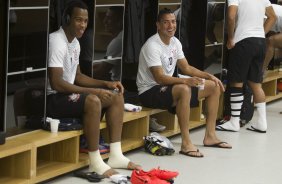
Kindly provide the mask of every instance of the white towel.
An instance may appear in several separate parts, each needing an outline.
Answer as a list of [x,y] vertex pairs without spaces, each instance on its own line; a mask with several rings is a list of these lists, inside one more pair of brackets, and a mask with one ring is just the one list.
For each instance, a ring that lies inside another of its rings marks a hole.
[[143,109],[142,108],[141,106],[132,105],[134,104],[125,103],[124,106],[124,110],[132,112],[139,112]]

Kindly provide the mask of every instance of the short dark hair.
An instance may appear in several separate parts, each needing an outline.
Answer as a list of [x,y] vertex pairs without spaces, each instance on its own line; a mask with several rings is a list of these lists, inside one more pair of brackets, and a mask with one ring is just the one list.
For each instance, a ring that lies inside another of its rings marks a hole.
[[171,10],[167,8],[163,8],[165,9],[161,9],[159,12],[157,19],[158,22],[160,22],[163,16],[163,15],[168,14],[173,14],[175,13]]
[[117,19],[123,18],[123,14],[124,8],[121,6],[112,6],[108,9],[113,12],[114,12],[117,17]]
[[73,12],[73,9],[76,8],[86,9],[88,12],[88,7],[83,1],[77,0],[72,0],[74,1],[70,1],[67,5],[64,11],[64,16],[68,16],[71,17]]

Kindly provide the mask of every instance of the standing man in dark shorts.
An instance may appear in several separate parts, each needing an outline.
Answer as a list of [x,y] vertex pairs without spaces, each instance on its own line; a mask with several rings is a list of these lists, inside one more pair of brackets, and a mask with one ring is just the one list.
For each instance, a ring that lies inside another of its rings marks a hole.
[[[246,129],[258,132],[265,133],[267,129],[265,95],[262,86],[263,69],[262,71],[265,54],[266,43],[265,39],[265,35],[271,28],[276,21],[276,17],[270,2],[267,0],[228,0],[228,12],[227,16],[228,32],[227,48],[230,50],[228,62],[228,79],[230,86],[231,120],[216,127],[217,130],[226,131],[232,131],[236,132],[240,130],[240,125],[239,121],[243,99],[243,83],[248,82],[248,85],[252,90],[254,97],[254,101],[257,108],[258,116],[258,121],[250,123],[252,124]],[[267,19],[263,22],[266,15]]]
[[[142,48],[139,57],[139,65],[137,79],[137,83],[140,100],[145,107],[167,109],[172,113],[176,113],[180,127],[181,132],[182,142],[180,154],[182,154],[193,157],[203,157],[203,155],[192,142],[189,136],[189,130],[188,126],[190,111],[190,101],[192,106],[198,103],[198,99],[206,98],[207,106],[207,128],[203,143],[206,146],[224,148],[231,148],[231,145],[218,139],[215,133],[215,126],[219,102],[220,93],[225,90],[222,84],[223,83],[214,76],[205,72],[203,72],[189,65],[183,53],[180,41],[174,36],[176,29],[176,18],[172,11],[168,9],[164,9],[159,12],[157,23],[156,22],[158,33],[149,38]],[[183,74],[193,76],[190,78],[178,78],[172,76],[176,66],[180,69]],[[198,92],[197,86],[204,85],[204,89]]]
[[[89,157],[90,161],[89,170],[108,177],[117,173],[113,168],[139,169],[140,167],[132,162],[123,155],[121,148],[121,136],[123,120],[123,111],[124,107],[123,94],[124,89],[120,82],[110,82],[92,79],[81,73],[79,63],[80,46],[77,38],[81,38],[87,26],[88,20],[88,12],[87,7],[82,1],[72,1],[67,7],[64,12],[64,16],[65,24],[57,31],[51,34],[49,38],[49,52],[48,71],[49,77],[47,93],[47,116],[54,118],[81,118],[83,121],[84,131],[89,147]],[[102,109],[104,109],[108,129],[110,137],[110,150],[108,164],[105,163],[100,155],[99,150],[100,121]],[[119,90],[118,95],[112,92],[113,89]]]

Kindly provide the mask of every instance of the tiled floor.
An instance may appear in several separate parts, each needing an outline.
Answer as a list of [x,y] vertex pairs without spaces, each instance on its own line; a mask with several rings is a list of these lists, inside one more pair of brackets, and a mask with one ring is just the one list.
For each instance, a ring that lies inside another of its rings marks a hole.
[[[148,170],[152,168],[160,166],[162,169],[175,170],[179,171],[180,175],[175,180],[175,184],[278,184],[282,183],[282,114],[278,114],[282,109],[282,100],[267,104],[268,130],[266,134],[262,134],[254,132],[248,131],[244,128],[241,128],[240,132],[233,133],[227,132],[217,132],[219,137],[223,140],[233,144],[233,149],[229,150],[214,148],[207,148],[202,146],[202,141],[205,129],[201,128],[191,131],[191,138],[201,151],[205,154],[205,158],[193,158],[184,156],[178,154],[181,142],[179,135],[171,139],[175,147],[176,153],[172,156],[165,156],[161,157],[149,155],[141,149],[126,154],[131,160],[142,165],[144,170]],[[87,184],[87,180],[73,177],[71,173],[46,182],[49,184],[68,184],[72,183],[79,184]],[[130,171],[118,170],[123,174],[130,175]],[[100,183],[111,183],[109,179],[105,179]],[[256,113],[252,121],[256,121],[257,118]]]

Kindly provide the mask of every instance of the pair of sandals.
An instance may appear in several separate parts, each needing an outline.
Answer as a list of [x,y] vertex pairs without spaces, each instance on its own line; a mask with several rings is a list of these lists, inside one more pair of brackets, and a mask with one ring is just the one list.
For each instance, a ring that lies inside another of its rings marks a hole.
[[99,182],[106,177],[102,176],[104,175],[100,175],[94,172],[90,172],[76,171],[75,173],[74,171],[74,176],[79,177],[85,179],[86,179],[90,182],[95,182],[95,183]]

